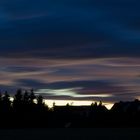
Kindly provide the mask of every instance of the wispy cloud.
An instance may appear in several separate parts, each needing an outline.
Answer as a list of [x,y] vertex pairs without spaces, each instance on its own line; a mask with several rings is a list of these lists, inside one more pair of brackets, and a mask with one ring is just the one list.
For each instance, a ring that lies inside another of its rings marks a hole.
[[[138,58],[123,58],[114,58],[82,59],[75,59],[70,60],[60,59],[62,60],[56,59],[46,59],[28,58],[16,59],[2,58],[0,61],[1,68],[0,69],[0,75],[1,77],[0,82],[0,86],[3,90],[3,87],[14,90],[18,87],[25,88],[30,89],[28,88],[33,88],[38,91],[42,91],[42,89],[50,89],[52,92],[45,93],[45,98],[55,98],[59,99],[63,98],[70,99],[77,99],[86,100],[101,99],[107,101],[115,101],[118,99],[120,100],[133,99],[137,96],[139,96],[139,73],[140,67]],[[59,97],[53,94],[53,91],[56,90],[68,89],[73,87],[76,96],[69,95],[59,95]],[[75,91],[74,89],[80,87],[82,88]],[[106,98],[105,95],[110,95]],[[96,97],[96,95],[100,97]]]

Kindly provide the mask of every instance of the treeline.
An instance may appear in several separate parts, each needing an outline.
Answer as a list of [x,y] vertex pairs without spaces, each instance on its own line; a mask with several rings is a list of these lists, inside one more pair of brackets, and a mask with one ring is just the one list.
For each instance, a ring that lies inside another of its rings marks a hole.
[[14,96],[12,102],[10,96],[7,91],[3,94],[0,94],[0,128],[29,128],[27,127],[34,128],[44,127],[47,128],[54,128],[58,127],[65,128],[72,128],[79,127],[83,128],[88,127],[140,127],[140,102],[139,100],[135,100],[131,102],[121,102],[115,103],[111,110],[109,110],[100,102],[98,105],[96,102],[91,104],[90,106],[73,106],[68,104],[65,106],[57,106],[54,104],[52,108],[50,108],[44,103],[43,98],[43,97],[39,95],[37,97],[32,89],[30,92],[26,91],[23,94],[21,89],[18,89],[15,95]]
[[[18,89],[14,97],[10,97],[10,96],[7,91],[4,94],[0,93],[0,120],[3,120],[1,121],[0,122],[0,127],[33,127],[40,126],[43,124],[42,119],[44,122],[45,118],[47,122],[48,113],[49,109],[47,105],[43,102],[43,98],[41,95],[37,96],[36,97],[33,90],[29,91],[31,92],[25,91],[23,94],[21,89]],[[36,104],[35,102],[36,99]]]

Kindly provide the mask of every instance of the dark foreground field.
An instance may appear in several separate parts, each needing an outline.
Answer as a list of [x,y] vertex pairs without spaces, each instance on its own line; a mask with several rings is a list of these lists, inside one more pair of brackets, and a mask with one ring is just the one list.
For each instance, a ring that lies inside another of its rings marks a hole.
[[78,140],[76,139],[85,140],[121,140],[119,139],[126,140],[130,140],[139,139],[140,137],[140,128],[103,128],[85,129],[71,129],[73,128],[66,129],[62,129],[56,128],[58,129],[1,129],[0,132],[0,140],[12,140],[10,139],[19,140],[45,140],[43,139],[50,140],[54,139],[57,140],[63,140],[61,139],[68,140]]

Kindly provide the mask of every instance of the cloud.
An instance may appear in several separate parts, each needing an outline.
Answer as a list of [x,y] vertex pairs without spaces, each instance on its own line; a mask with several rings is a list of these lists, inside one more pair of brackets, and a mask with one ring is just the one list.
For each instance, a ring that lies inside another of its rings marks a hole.
[[[27,88],[31,87],[42,88],[49,86],[51,88],[58,87],[56,88],[76,87],[81,85],[86,88],[81,90],[79,94],[84,94],[88,91],[91,95],[93,91],[99,94],[105,91],[113,95],[113,97],[108,98],[104,98],[104,100],[127,99],[134,98],[139,91],[139,77],[140,63],[139,59],[140,49],[139,50],[140,42],[140,10],[139,6],[140,2],[137,0],[114,0],[116,1],[108,0],[62,0],[57,1],[55,0],[29,0],[31,1],[23,0],[18,0],[11,1],[0,0],[0,58],[0,83],[1,87],[5,86],[14,89],[17,87],[16,85]],[[122,95],[125,92],[126,96]],[[93,85],[94,89],[90,87]],[[85,97],[80,100],[88,98]]]
[[21,87],[30,88],[34,87],[34,89],[38,88],[36,89],[41,88],[47,87],[47,84],[42,82],[38,80],[32,79],[17,79],[19,80],[15,81],[17,86]]
[[10,66],[12,67],[8,66],[6,67],[4,67],[0,69],[2,71],[14,73],[18,73],[27,72],[33,72],[40,71],[43,69],[36,67],[29,67],[15,66]]
[[11,2],[1,1],[1,5],[0,18],[1,19],[0,28],[2,29],[0,35],[1,38],[0,43],[0,55],[4,57],[19,57],[58,58],[65,58],[69,59],[74,58],[96,58],[128,56],[129,57],[139,57],[140,51],[139,52],[140,36],[140,28],[139,24],[140,14],[139,16],[140,11],[138,6],[140,2],[130,0],[129,2],[124,0],[122,1],[115,1],[107,0],[105,3],[104,0],[96,1],[98,0],[88,1],[84,0],[68,1],[60,0],[59,2],[55,1],[46,1],[42,0],[38,2],[37,0],[32,1],[23,0],[25,1],[17,1]]
[[[18,88],[29,89],[34,88],[35,90],[48,89],[52,90],[73,89],[77,96],[63,95],[56,95],[49,93],[42,93],[46,98],[51,99],[57,98],[58,99],[62,99],[67,98],[65,99],[84,100],[101,100],[105,101],[112,102],[119,100],[127,100],[133,99],[139,96],[139,90],[140,92],[139,83],[139,73],[140,67],[139,58],[135,58],[119,57],[121,58],[109,58],[87,59],[49,59],[41,58],[43,59],[33,58],[24,58],[20,59],[12,58],[1,58],[0,61],[1,68],[0,69],[0,89],[7,89],[12,95],[16,90]],[[106,95],[110,94],[110,97],[101,97],[102,94]]]

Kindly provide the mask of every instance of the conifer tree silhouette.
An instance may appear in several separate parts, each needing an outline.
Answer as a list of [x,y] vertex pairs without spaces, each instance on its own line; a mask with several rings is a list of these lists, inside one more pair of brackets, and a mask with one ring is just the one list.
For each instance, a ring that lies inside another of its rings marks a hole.
[[4,96],[2,98],[2,104],[3,110],[7,112],[10,111],[11,105],[10,97],[7,91],[5,91]]

